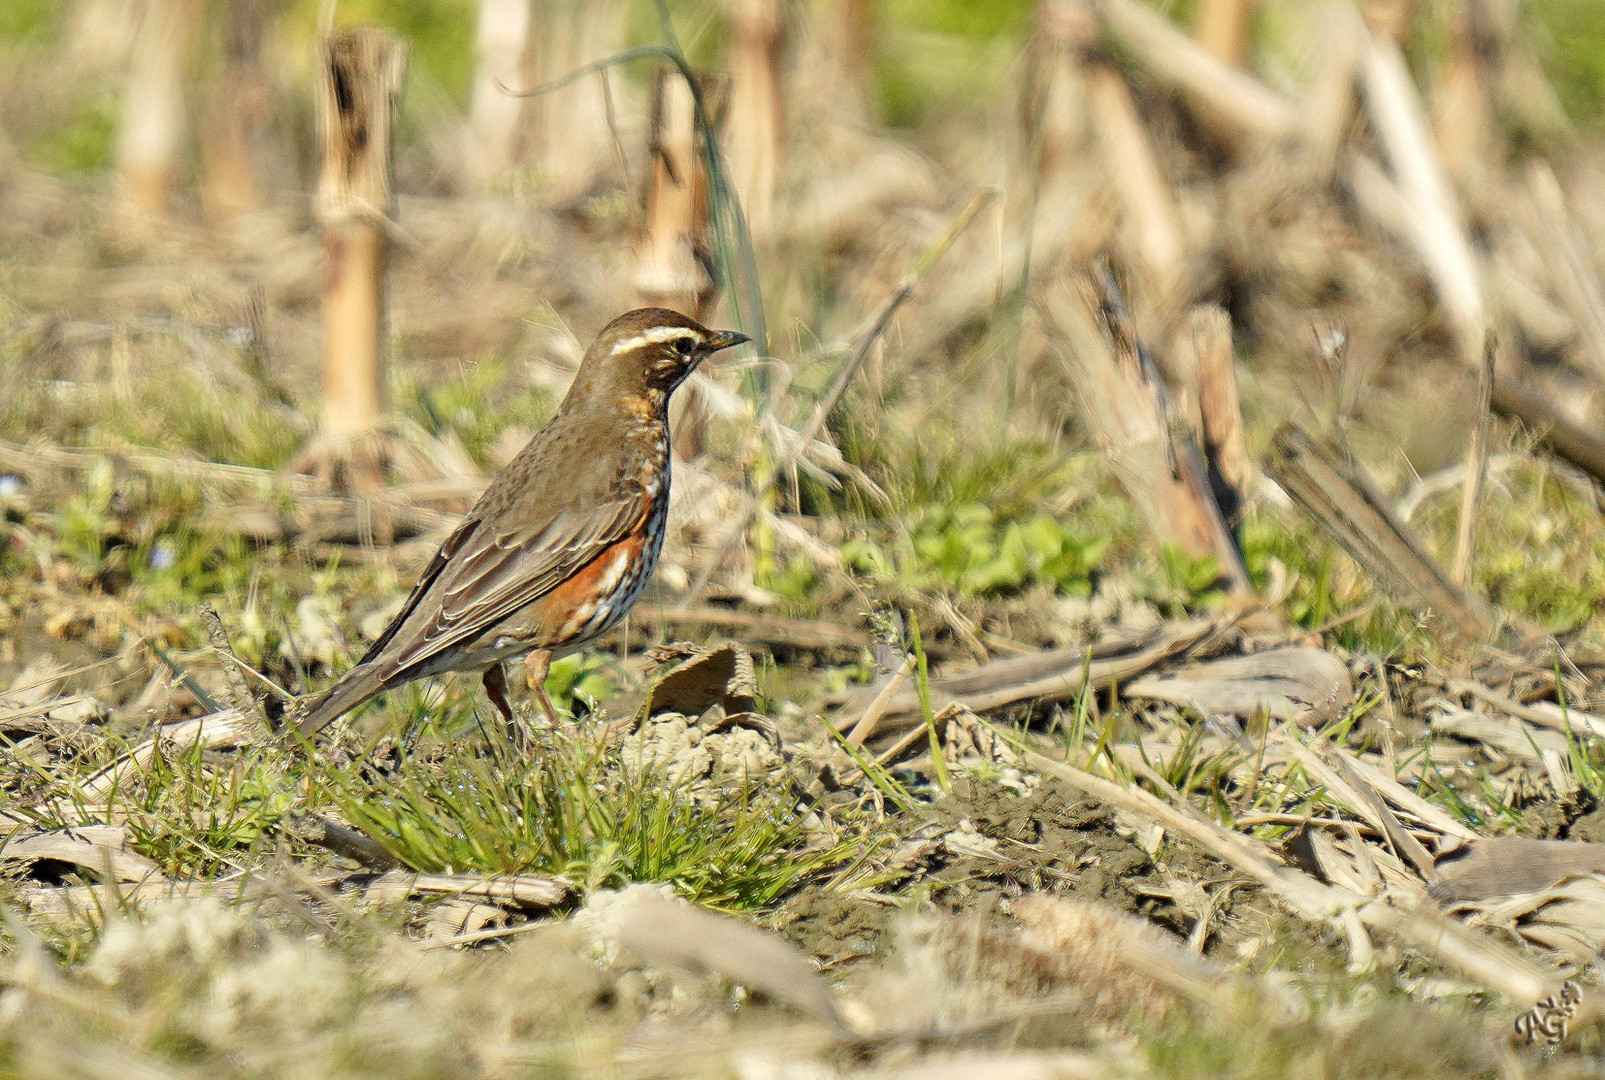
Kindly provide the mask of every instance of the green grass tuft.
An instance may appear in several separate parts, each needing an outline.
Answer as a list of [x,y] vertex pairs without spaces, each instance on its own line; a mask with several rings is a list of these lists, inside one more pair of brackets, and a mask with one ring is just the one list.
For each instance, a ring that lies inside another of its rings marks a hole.
[[326,795],[342,814],[406,864],[418,870],[487,873],[541,872],[563,875],[593,889],[638,882],[668,883],[689,900],[728,910],[762,909],[826,870],[859,856],[871,839],[857,836],[848,842],[828,837],[817,822],[799,811],[787,787],[754,777],[732,787],[693,792],[671,785],[655,771],[623,769],[616,753],[570,728],[537,734],[537,744],[523,757],[495,744],[452,742],[431,756],[410,755],[389,775],[361,776],[330,766],[319,773]]

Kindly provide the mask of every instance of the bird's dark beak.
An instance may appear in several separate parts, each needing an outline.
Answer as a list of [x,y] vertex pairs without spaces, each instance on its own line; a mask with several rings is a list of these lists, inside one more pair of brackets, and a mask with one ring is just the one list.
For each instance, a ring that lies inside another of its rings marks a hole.
[[710,353],[718,351],[745,343],[751,340],[747,335],[734,331],[717,331],[706,341],[705,350]]

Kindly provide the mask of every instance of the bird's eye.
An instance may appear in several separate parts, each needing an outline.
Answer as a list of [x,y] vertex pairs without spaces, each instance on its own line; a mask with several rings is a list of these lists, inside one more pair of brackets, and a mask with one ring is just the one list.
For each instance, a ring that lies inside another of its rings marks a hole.
[[673,340],[673,347],[677,352],[683,356],[690,356],[696,347],[696,341],[692,337],[686,336]]

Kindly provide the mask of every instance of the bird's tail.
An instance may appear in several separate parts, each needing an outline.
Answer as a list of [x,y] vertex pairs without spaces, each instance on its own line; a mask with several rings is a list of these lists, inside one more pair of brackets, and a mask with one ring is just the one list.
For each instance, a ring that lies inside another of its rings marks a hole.
[[309,739],[340,717],[382,691],[385,684],[365,665],[360,663],[345,674],[335,685],[311,702],[293,726],[296,734]]

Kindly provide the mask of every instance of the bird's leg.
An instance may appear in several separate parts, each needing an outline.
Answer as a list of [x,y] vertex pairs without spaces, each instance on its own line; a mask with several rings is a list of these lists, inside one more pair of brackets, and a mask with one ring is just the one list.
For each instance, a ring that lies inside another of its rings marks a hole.
[[550,723],[555,725],[558,719],[556,712],[546,693],[545,683],[548,676],[552,656],[549,650],[538,649],[529,653],[525,661],[525,671],[529,689],[535,693]]
[[521,718],[517,717],[508,698],[505,672],[501,661],[492,663],[484,672],[482,679],[486,692],[492,703],[500,713],[507,728],[509,736],[522,747],[530,746],[533,738]]

